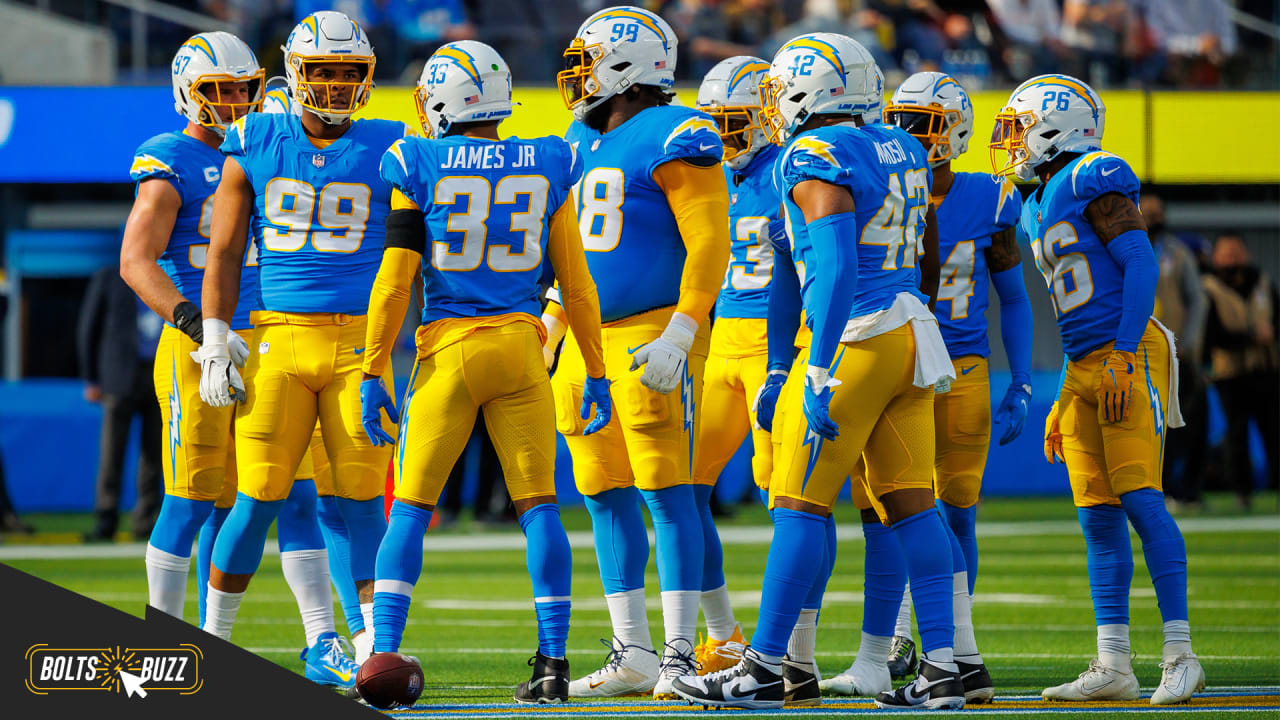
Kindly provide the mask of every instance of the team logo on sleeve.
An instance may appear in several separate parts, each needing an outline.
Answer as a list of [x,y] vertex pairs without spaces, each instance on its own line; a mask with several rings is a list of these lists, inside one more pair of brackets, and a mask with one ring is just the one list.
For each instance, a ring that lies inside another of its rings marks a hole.
[[159,172],[177,175],[166,163],[150,155],[143,154],[135,157],[129,172],[133,175],[145,175]]
[[810,153],[819,157],[835,167],[840,167],[839,163],[831,152],[834,146],[832,144],[811,136],[798,138],[792,145],[796,150]]
[[700,144],[699,149],[703,151],[714,149],[719,143],[719,130],[714,121],[704,116],[694,116],[677,125],[664,142],[664,147],[668,146],[677,137],[686,132],[696,135],[699,130],[704,130],[715,136],[717,142],[711,142]]

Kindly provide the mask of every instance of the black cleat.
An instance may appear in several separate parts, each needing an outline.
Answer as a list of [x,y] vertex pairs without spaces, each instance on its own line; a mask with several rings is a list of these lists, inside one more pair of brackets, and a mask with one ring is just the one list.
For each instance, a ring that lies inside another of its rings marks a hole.
[[533,667],[533,674],[529,681],[519,684],[514,693],[515,702],[527,704],[556,704],[566,702],[568,698],[569,678],[569,664],[566,658],[556,659],[538,653],[527,662]]
[[892,679],[902,679],[914,675],[918,670],[918,661],[915,644],[912,638],[895,635],[892,641],[887,665]]
[[783,662],[784,700],[784,707],[802,707],[815,706],[821,704],[821,693],[819,687],[819,678],[813,673],[813,663],[798,663],[784,658]]
[[755,660],[756,655],[749,647],[738,664],[728,669],[702,676],[690,675],[677,678],[673,681],[672,686],[677,695],[692,703],[706,707],[732,707],[750,709],[781,709],[784,705],[784,683],[782,675]]
[[973,664],[957,661],[959,671],[964,689],[966,704],[973,705],[991,703],[994,696],[994,686],[991,677],[984,663]]
[[899,710],[922,709],[936,710],[945,709],[962,709],[965,704],[964,686],[958,670],[950,670],[933,663],[926,658],[920,662],[916,679],[892,692],[882,692],[875,699],[876,704],[880,709]]

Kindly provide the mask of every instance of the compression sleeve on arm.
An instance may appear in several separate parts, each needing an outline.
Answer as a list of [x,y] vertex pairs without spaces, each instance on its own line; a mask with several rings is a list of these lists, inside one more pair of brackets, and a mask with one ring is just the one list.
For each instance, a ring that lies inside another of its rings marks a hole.
[[381,264],[372,287],[369,303],[363,364],[363,371],[370,375],[381,376],[385,369],[409,305],[414,275],[420,269],[421,254],[402,247],[388,247],[384,250]]
[[729,259],[731,244],[727,219],[729,204],[728,192],[720,164],[702,168],[677,159],[661,165],[653,171],[653,180],[662,188],[673,213],[686,249],[686,258],[681,278],[680,295],[676,309],[700,324],[706,321],[715,302]]
[[[582,353],[587,373],[591,377],[603,377],[605,373],[601,335],[600,308],[596,286],[589,272],[582,243],[573,198],[569,197],[554,213],[551,222],[548,251],[559,289],[560,312],[565,316]],[[557,305],[549,304],[545,314],[559,321],[553,310]]]
[[1105,246],[1114,260],[1121,266],[1123,277],[1122,310],[1114,347],[1116,351],[1135,352],[1153,311],[1156,286],[1158,278],[1158,268],[1148,234],[1142,230],[1131,230],[1116,237]]
[[813,341],[809,363],[811,367],[830,368],[842,335],[850,317],[855,297],[858,278],[856,244],[851,240],[857,237],[857,222],[854,212],[845,212],[819,218],[806,224],[807,233],[814,250],[816,266],[808,271],[813,273],[812,298],[827,298],[826,303],[814,303],[812,310]]
[[1020,264],[990,276],[1000,300],[1001,335],[1014,383],[1029,385],[1033,335],[1033,314],[1023,277],[1023,268]]
[[768,370],[790,371],[795,355],[795,339],[800,327],[802,303],[800,280],[791,256],[774,245],[774,256],[773,275],[769,285],[767,320]]

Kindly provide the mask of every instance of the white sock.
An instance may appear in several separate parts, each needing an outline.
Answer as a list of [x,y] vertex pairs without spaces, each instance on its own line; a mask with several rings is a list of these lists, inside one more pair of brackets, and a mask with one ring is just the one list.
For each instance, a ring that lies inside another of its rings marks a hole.
[[[947,669],[957,669],[954,667],[955,657],[953,647],[940,648],[924,653],[925,659],[929,660],[932,664],[943,666]],[[952,667],[945,667],[950,664]]]
[[164,612],[180,619],[183,615],[185,596],[190,564],[190,557],[182,557],[167,552],[148,544],[146,549],[145,560],[148,584],[149,604]]
[[653,648],[645,607],[644,588],[630,590],[605,596],[610,615],[614,635],[623,645],[634,645],[652,652]]
[[904,591],[902,602],[900,606],[895,628],[895,636],[910,638],[912,637],[912,625],[911,621],[912,605],[912,599],[909,584]]
[[748,647],[744,654],[749,656],[758,663],[762,665],[769,670],[780,675],[782,672],[782,662],[783,658],[776,656],[766,655],[757,651],[753,648]]
[[661,595],[665,632],[665,642],[672,643],[679,639],[684,639],[693,647],[697,625],[698,611],[701,591],[662,591]]
[[286,551],[280,553],[283,574],[295,597],[303,623],[307,647],[313,646],[321,634],[336,631],[327,550],[320,548],[314,549]]
[[1192,653],[1190,628],[1188,620],[1177,620],[1163,623],[1164,641],[1162,659],[1167,662],[1175,659],[1180,655]]
[[1129,626],[1125,624],[1107,624],[1097,626],[1097,644],[1099,661],[1106,666],[1127,673],[1132,672],[1130,653]]
[[357,664],[363,664],[372,654],[374,636],[372,630],[363,630],[353,636],[352,643],[356,654],[354,659]]
[[815,650],[818,613],[818,609],[802,609],[789,638],[787,654],[788,658],[797,663],[807,665],[813,662]]
[[967,572],[958,572],[953,574],[953,611],[955,654],[957,660],[970,664],[981,664],[983,661],[977,647],[971,612],[971,598],[968,593]]
[[861,635],[861,639],[854,664],[886,665],[892,644],[892,637],[873,636],[863,631]]
[[372,642],[375,637],[375,628],[373,612],[374,602],[362,603],[360,605],[361,614],[364,624],[364,632],[368,635],[370,646],[372,648]]
[[723,642],[732,637],[736,624],[726,584],[712,590],[702,592],[700,600],[702,611],[705,617],[709,639]]
[[206,615],[203,630],[220,638],[229,641],[236,616],[245,592],[233,593],[219,591],[210,584],[207,589],[206,602]]

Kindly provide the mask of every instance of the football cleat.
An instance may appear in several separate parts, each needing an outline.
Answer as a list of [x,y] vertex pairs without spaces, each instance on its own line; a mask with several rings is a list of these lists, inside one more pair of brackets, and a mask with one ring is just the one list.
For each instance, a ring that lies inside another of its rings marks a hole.
[[673,641],[665,644],[664,653],[659,668],[657,681],[652,692],[655,699],[670,700],[679,699],[672,688],[672,681],[679,677],[698,674],[698,664],[696,660],[693,646],[687,639],[679,638]]
[[1078,702],[1125,700],[1136,700],[1140,696],[1138,679],[1131,671],[1123,671],[1106,666],[1096,658],[1090,662],[1089,669],[1082,673],[1074,681],[1042,690],[1042,697],[1046,700]]
[[514,693],[514,698],[518,703],[531,704],[556,704],[566,702],[569,695],[569,664],[566,658],[551,658],[538,653],[527,662],[533,667],[533,674],[529,681],[519,684]]
[[800,707],[815,706],[821,704],[821,695],[819,683],[819,678],[815,672],[816,668],[813,663],[798,663],[784,658],[782,675],[784,683],[784,707]]
[[920,662],[916,679],[892,692],[881,692],[874,701],[879,708],[893,710],[925,709],[934,710],[949,709],[958,710],[965,706],[964,688],[958,670],[951,670],[925,659]]
[[568,691],[569,697],[613,697],[651,693],[657,681],[659,661],[655,651],[634,645],[625,645],[615,637],[612,642],[601,640],[610,650],[603,667],[588,675],[571,682]]
[[919,664],[914,641],[911,637],[895,636],[892,641],[887,664],[891,677],[896,680],[911,676],[917,672]]
[[703,675],[726,669],[735,665],[740,661],[746,642],[741,630],[741,624],[735,624],[734,631],[729,639],[720,641],[709,638],[701,640],[695,648],[695,655],[698,666],[698,674]]
[[956,661],[964,688],[966,704],[971,705],[983,704],[992,702],[994,695],[994,684],[984,663],[974,664]]
[[699,676],[691,674],[673,680],[672,686],[676,694],[694,704],[706,707],[732,707],[750,709],[779,709],[784,706],[785,698],[783,677],[757,661],[754,652],[748,649],[739,663],[731,668],[707,675]]
[[892,681],[889,669],[886,665],[867,662],[860,663],[856,661],[845,671],[831,678],[820,681],[819,688],[836,695],[874,697],[883,692],[892,691]]
[[345,688],[354,686],[359,667],[344,651],[340,638],[336,632],[328,632],[319,636],[313,646],[302,651],[299,658],[305,661],[305,677],[319,684]]
[[1197,656],[1192,653],[1184,653],[1171,661],[1161,663],[1162,675],[1160,683],[1154,692],[1150,701],[1152,705],[1166,705],[1187,702],[1194,694],[1203,690],[1206,684],[1205,674]]

